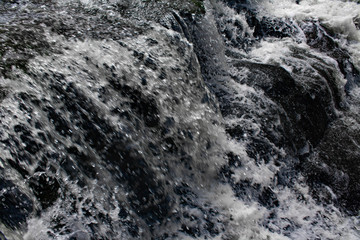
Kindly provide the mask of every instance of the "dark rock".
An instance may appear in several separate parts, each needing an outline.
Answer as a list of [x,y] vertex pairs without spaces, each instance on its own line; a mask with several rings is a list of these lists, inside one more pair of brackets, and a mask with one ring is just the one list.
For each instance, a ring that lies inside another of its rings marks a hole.
[[295,223],[295,222],[290,219],[286,218],[282,218],[281,220],[282,222],[282,226],[283,226],[281,230],[282,234],[285,236],[290,237],[293,232],[300,227]]
[[51,51],[50,44],[46,40],[46,38],[43,34],[43,29],[38,26],[29,24],[26,26],[24,26],[24,22],[20,24],[6,24],[0,26],[0,54],[2,57],[0,61],[0,74],[6,76],[10,75],[12,66],[15,66],[20,69],[27,71],[27,64],[28,60],[39,54],[44,54]]
[[171,154],[175,154],[177,153],[179,149],[174,139],[174,138],[169,136],[164,139],[163,138],[162,145],[161,145],[165,151],[171,153]]
[[158,147],[156,144],[155,144],[151,142],[148,144],[149,149],[154,156],[159,156],[161,152],[160,151],[159,145]]
[[161,133],[164,137],[167,134],[171,133],[173,128],[175,127],[175,121],[173,117],[166,117],[166,119],[164,123],[162,125],[162,131]]
[[150,127],[154,127],[158,126],[160,122],[159,111],[156,100],[154,98],[146,96],[139,90],[133,88],[129,86],[120,84],[115,80],[111,79],[110,82],[111,85],[124,96],[130,99],[130,106],[133,111],[139,115],[143,119],[146,126]]
[[137,58],[137,59],[142,61],[144,58],[144,53],[136,51],[137,50],[134,50],[133,55],[133,56]]
[[146,78],[141,78],[141,83],[144,87],[145,86],[147,85],[147,81]]
[[44,110],[47,112],[49,121],[54,125],[56,131],[60,133],[61,135],[66,136],[70,136],[71,134],[71,128],[69,127],[69,123],[53,108],[49,106]]
[[172,12],[172,16],[165,20],[167,21],[162,21],[161,24],[165,27],[169,29],[171,29],[181,34],[186,37],[190,42],[192,37],[191,34],[189,32],[188,26],[184,20],[184,18],[189,18],[193,20],[192,15],[188,12],[180,12],[181,16],[176,13],[177,12]]
[[114,142],[109,148],[106,153],[106,158],[109,163],[117,165],[119,167],[121,174],[119,180],[127,182],[130,193],[129,196],[129,202],[136,213],[145,220],[150,227],[160,224],[165,218],[170,210],[171,200],[167,197],[165,189],[161,181],[156,181],[156,174],[151,169],[145,160],[131,144],[122,142]]
[[17,3],[20,1],[18,0],[4,0],[1,2],[8,3]]
[[228,154],[227,152],[228,164],[229,166],[240,167],[241,167],[242,163],[241,162],[241,157],[237,155],[236,156],[233,152],[229,152]]
[[240,21],[236,20],[223,19],[222,22],[218,23],[219,31],[220,31],[227,46],[231,47],[225,50],[225,54],[235,56],[234,52],[233,52],[229,49],[242,49],[246,51],[248,51],[250,46],[255,42],[255,39],[250,36],[245,30],[245,27]]
[[191,236],[195,238],[201,236],[201,233],[199,227],[195,226],[190,227],[183,224],[180,231],[182,231]]
[[250,1],[248,0],[227,0],[224,2],[226,2],[228,6],[234,9],[238,12],[244,11],[245,10],[249,10],[251,8]]
[[258,184],[253,184],[248,180],[243,180],[239,182],[234,184],[233,187],[234,193],[235,191],[235,196],[241,199],[248,201],[253,201],[258,199],[259,197],[260,189],[260,185]]
[[265,163],[269,163],[273,158],[276,154],[276,153],[271,142],[268,141],[268,139],[264,138],[251,137],[251,140],[249,144],[247,144],[246,151],[248,155],[248,156],[252,158],[258,162],[264,161]]
[[149,38],[146,40],[149,45],[150,46],[154,46],[159,44],[157,40],[150,38]]
[[339,202],[340,206],[345,208],[350,214],[356,215],[360,209],[360,180],[359,176],[360,166],[359,162],[360,156],[360,130],[352,127],[353,126],[359,123],[354,123],[355,119],[342,118],[333,123],[326,133],[323,139],[315,151],[315,154],[311,157],[309,162],[304,163],[305,173],[307,173],[309,184],[324,184],[330,187],[338,197],[337,201]]
[[77,163],[72,160],[68,157],[67,156],[63,159],[62,160],[59,156],[60,167],[68,174],[70,180],[75,181],[76,181],[79,186],[83,187],[85,186],[85,182],[84,177],[77,165]]
[[4,98],[5,99],[9,92],[9,90],[3,87],[0,87],[0,104]]
[[177,217],[183,223],[179,231],[183,232],[192,237],[198,237],[204,235],[206,240],[208,237],[214,237],[218,235],[223,229],[224,224],[221,220],[221,214],[217,210],[210,207],[205,204],[201,204],[196,200],[198,196],[196,195],[188,184],[182,182],[178,185],[174,187],[174,192],[179,196],[181,205],[183,210],[180,212],[180,216]]
[[7,159],[7,161],[11,167],[12,167],[20,173],[24,178],[30,175],[28,171],[24,165],[25,164],[20,164],[24,161],[27,162],[31,161],[29,160],[29,156],[27,154],[21,155],[19,154],[18,158],[12,159]]
[[139,230],[140,230],[138,226],[135,224],[131,222],[127,222],[126,225],[127,225],[127,229],[130,235],[135,238],[138,237],[139,237],[140,233],[139,235]]
[[44,172],[40,172],[35,174],[31,177],[29,181],[29,185],[33,191],[34,194],[40,203],[43,209],[45,209],[52,205],[57,199],[59,197],[59,193],[60,185],[57,179],[51,176],[49,176]]
[[267,37],[271,37],[282,38],[294,36],[298,31],[291,22],[287,22],[283,20],[274,18],[276,19],[265,17],[263,17],[260,21],[256,20],[257,19],[251,20],[255,28],[254,31],[254,37],[260,38]]
[[250,77],[243,80],[248,85],[261,88],[271,99],[279,104],[285,111],[290,121],[291,126],[286,122],[287,118],[283,118],[283,128],[286,136],[294,142],[298,149],[302,148],[306,144],[306,140],[310,141],[313,146],[316,146],[322,138],[329,123],[335,119],[334,101],[332,94],[329,90],[327,83],[323,81],[314,82],[312,89],[306,89],[302,86],[297,84],[291,75],[284,69],[278,66],[245,62],[242,61],[234,65],[240,68],[245,67],[251,71]]
[[[107,139],[106,133],[112,135],[114,132],[104,119],[101,118],[91,100],[87,97],[72,84],[68,84],[66,88],[62,88],[61,83],[53,83],[52,89],[57,96],[61,96],[66,108],[71,114],[71,118],[72,124],[76,125],[85,131],[84,135],[86,140],[89,144],[93,148],[100,151],[105,148],[107,143],[106,139]],[[72,136],[72,130],[66,120],[57,114],[51,107],[47,107],[48,111],[49,117],[53,122],[55,126],[55,129],[65,136]],[[57,120],[53,120],[57,118],[58,116]]]
[[35,140],[34,136],[32,136],[31,132],[23,125],[15,125],[14,127],[14,131],[21,134],[20,137],[20,138],[22,142],[25,147],[25,150],[31,154],[36,154],[42,147],[42,145]]
[[269,187],[265,187],[262,192],[260,196],[259,197],[259,203],[266,207],[270,209],[271,208],[277,207],[279,206],[279,202],[275,193]]
[[92,179],[97,179],[98,175],[97,169],[95,166],[95,164],[96,160],[89,156],[85,153],[81,151],[79,151],[77,147],[73,146],[68,148],[67,149],[68,153],[71,154],[74,160],[81,171],[83,173],[87,176]]
[[19,228],[20,226],[26,222],[26,219],[33,210],[33,204],[29,197],[20,191],[19,188],[10,181],[2,178],[0,178],[0,219],[2,223],[9,227],[13,229]]
[[159,77],[161,80],[168,78],[167,77],[167,75],[164,69],[162,69],[160,74]]
[[298,160],[296,159],[285,159],[284,162],[285,162],[285,166],[281,167],[277,173],[276,172],[276,176],[277,184],[284,186],[290,187],[291,188],[295,182],[297,175],[300,169],[299,170],[298,164]]
[[149,68],[155,71],[156,69],[157,71],[157,65],[155,61],[152,57],[147,57],[144,62],[144,65]]
[[360,17],[359,16],[355,16],[357,17],[353,18],[353,21],[357,29],[360,30]]

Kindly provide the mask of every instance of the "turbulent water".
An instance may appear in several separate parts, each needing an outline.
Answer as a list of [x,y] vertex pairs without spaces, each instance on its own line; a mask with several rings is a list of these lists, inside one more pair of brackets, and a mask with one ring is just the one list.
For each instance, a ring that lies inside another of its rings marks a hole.
[[356,1],[324,0],[214,0],[197,1],[107,0],[53,1],[7,0],[0,3],[0,239],[62,239],[66,240],[109,239],[220,239],[224,240],[273,239],[360,239],[360,4]]

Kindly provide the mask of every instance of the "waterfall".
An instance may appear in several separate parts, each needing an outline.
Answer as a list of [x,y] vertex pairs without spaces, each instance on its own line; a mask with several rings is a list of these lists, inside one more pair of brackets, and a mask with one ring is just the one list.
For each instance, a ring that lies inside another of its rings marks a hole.
[[359,239],[360,181],[359,177],[360,129],[360,16],[360,4],[356,1],[326,0],[193,0],[185,1],[95,0],[57,1],[13,0],[0,3],[0,240],[71,239],[163,239]]

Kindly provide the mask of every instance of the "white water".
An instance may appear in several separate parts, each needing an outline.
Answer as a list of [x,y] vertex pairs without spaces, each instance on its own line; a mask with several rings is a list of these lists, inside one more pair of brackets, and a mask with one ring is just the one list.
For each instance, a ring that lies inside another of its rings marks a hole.
[[353,62],[359,70],[360,68],[360,47],[359,43],[360,39],[360,35],[359,26],[356,26],[355,22],[360,18],[360,4],[358,4],[354,1],[332,0],[303,0],[297,5],[294,0],[261,0],[263,1],[254,0],[254,2],[261,15],[272,16],[283,18],[290,18],[298,21],[311,20],[318,20],[322,25],[331,30],[338,35],[338,41],[342,47],[350,51]]
[[[193,45],[178,33],[152,23],[150,28],[142,35],[122,39],[123,45],[111,40],[104,41],[88,39],[81,41],[68,40],[55,34],[47,34],[48,41],[63,49],[62,53],[45,56],[39,56],[30,61],[30,72],[37,74],[54,71],[64,74],[67,82],[71,82],[89,97],[98,109],[99,113],[118,131],[136,126],[128,126],[109,111],[123,100],[116,96],[105,104],[98,97],[98,89],[106,86],[108,73],[103,65],[115,66],[117,74],[132,80],[126,83],[139,88],[151,97],[155,92],[161,107],[161,118],[171,115],[182,128],[192,130],[196,145],[189,141],[184,147],[195,160],[194,168],[205,173],[193,176],[180,165],[175,157],[169,161],[172,169],[172,185],[185,180],[199,196],[196,200],[199,205],[209,204],[221,212],[220,221],[226,222],[227,230],[212,239],[266,240],[303,239],[337,239],[355,240],[360,238],[359,216],[347,217],[331,204],[323,205],[316,202],[313,198],[302,174],[298,173],[292,188],[277,185],[277,176],[280,166],[274,164],[278,158],[287,156],[284,149],[276,149],[278,155],[273,156],[268,164],[262,159],[255,161],[246,154],[247,135],[240,141],[235,141],[225,134],[224,125],[239,125],[252,129],[255,135],[259,133],[264,121],[261,117],[269,114],[270,108],[277,104],[266,98],[264,93],[250,86],[226,79],[224,85],[232,90],[234,101],[246,106],[254,113],[251,119],[234,117],[219,119],[213,107],[206,104],[199,104],[203,93],[209,93],[206,89],[198,92],[196,88],[205,89],[199,70],[192,76],[184,72],[177,74],[171,71],[174,67],[187,68],[193,53]],[[84,199],[78,203],[78,213],[71,213],[67,200],[58,200],[52,207],[42,212],[40,217],[33,215],[29,217],[27,229],[20,233],[13,234],[3,231],[9,239],[24,239],[28,240],[49,239],[48,231],[54,235],[53,239],[67,239],[71,236],[75,236],[79,239],[91,239],[87,224],[99,221],[96,217],[86,218],[81,207],[88,207],[85,200],[91,200],[96,206],[97,212],[108,212],[117,235],[112,235],[113,239],[132,239],[118,217],[120,209],[119,203],[126,202],[127,190],[112,184],[111,174],[106,168],[105,164],[98,164],[99,174],[103,175],[101,182],[87,178],[88,187],[79,188],[61,169],[57,172],[70,192]],[[341,35],[340,40],[344,47],[352,52],[353,61],[359,64],[359,32],[351,20],[359,14],[359,6],[352,2],[328,1],[301,1],[300,5],[285,1],[257,1],[261,14],[295,19],[299,21],[316,18]],[[290,38],[283,39],[268,39],[257,44],[247,53],[241,52],[245,58],[254,62],[279,65],[291,73],[296,69],[312,72],[311,61],[315,61],[315,57],[302,60],[293,56],[293,51],[299,49],[306,51],[310,55],[323,59],[328,66],[337,70],[337,79],[339,87],[345,85],[345,80],[339,71],[335,60]],[[263,188],[268,186],[277,196],[280,206],[268,210],[250,196],[244,199],[236,197],[232,188],[227,184],[219,183],[216,173],[225,161],[223,153],[231,152],[242,157],[242,168],[234,168],[233,181],[246,180]],[[13,94],[24,91],[51,101],[49,95],[38,89],[47,89],[47,83],[29,78],[18,69],[12,69],[18,76],[19,82],[1,78],[1,87],[10,88]],[[27,125],[27,116],[23,116],[14,100],[9,97],[2,102],[5,106],[1,111],[13,113],[3,118],[1,124],[4,129],[12,129],[16,123]],[[133,49],[154,57],[167,74],[166,78],[158,79],[158,71],[144,67],[133,55]],[[128,136],[142,148],[152,135],[143,130]],[[176,231],[177,223],[170,216],[166,223],[159,227],[158,232]],[[53,231],[50,221],[59,216],[64,217],[64,228],[59,232]],[[226,66],[222,45],[216,45],[214,49],[214,62],[219,61]],[[241,71],[231,66],[227,70],[231,75],[246,78],[249,73],[245,70]],[[244,17],[220,4],[223,11],[245,24]],[[151,167],[161,174],[157,177],[167,179],[162,166],[153,159]],[[140,71],[147,75],[147,86],[140,86]],[[146,229],[140,229],[142,239],[150,239],[151,233]],[[99,231],[100,235],[105,236],[110,227],[105,222]],[[160,44],[152,47],[147,44],[148,37],[157,40]],[[175,239],[194,239],[184,233],[179,233]],[[80,1],[90,7],[96,7],[96,1]],[[214,17],[208,8],[207,17],[211,25]],[[6,151],[2,151],[0,156],[5,159],[11,155]],[[210,141],[215,147],[206,150],[206,141]],[[280,116],[274,115],[272,120],[275,126]],[[202,213],[192,209],[194,216],[202,216]],[[46,117],[38,113],[37,118],[45,121]],[[184,55],[178,52],[179,45],[185,51]],[[85,61],[84,55],[91,59],[91,65]],[[176,96],[181,104],[172,104]],[[139,219],[134,212],[128,218]],[[71,146],[70,139],[60,139]],[[214,43],[218,43],[217,36],[213,35]],[[70,228],[72,232],[66,234],[65,229]],[[83,150],[90,146],[78,146]],[[94,68],[95,64],[100,66],[100,70]],[[21,183],[21,177],[11,177],[17,179]],[[16,121],[11,115],[18,115]],[[257,99],[261,99],[261,106]],[[354,107],[354,112],[359,110]],[[0,162],[0,166],[6,165]],[[330,196],[332,191],[328,189]],[[32,166],[27,167],[34,170]]]

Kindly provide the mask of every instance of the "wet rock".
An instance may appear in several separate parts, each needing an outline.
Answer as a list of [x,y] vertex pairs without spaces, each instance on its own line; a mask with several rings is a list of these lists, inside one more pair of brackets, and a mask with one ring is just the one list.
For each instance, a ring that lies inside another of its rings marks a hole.
[[241,158],[240,156],[233,153],[234,152],[229,152],[228,154],[227,152],[228,164],[230,166],[237,167],[235,168],[241,167],[242,163]]
[[190,226],[192,227],[187,226],[184,224],[183,224],[180,231],[182,231],[194,238],[202,236],[201,235],[201,233],[199,227],[195,226]]
[[131,216],[129,212],[123,207],[121,207],[121,208],[118,215],[120,219],[120,220],[127,228],[127,230],[131,236],[135,238],[140,236],[140,230],[136,222],[135,223],[135,219],[131,218]]
[[260,190],[261,186],[258,184],[252,184],[251,181],[247,180],[242,180],[240,181],[232,184],[233,189],[235,193],[235,196],[241,199],[248,201],[253,201],[258,199],[261,191]]
[[159,125],[160,121],[160,115],[156,100],[150,96],[146,96],[139,90],[130,87],[130,86],[118,84],[116,80],[110,80],[110,84],[114,87],[114,89],[120,92],[124,96],[132,100],[129,102],[131,109],[135,111],[144,121],[145,125],[149,127],[155,127]]
[[17,3],[20,1],[18,0],[5,0],[2,2],[7,3]]
[[149,46],[154,46],[159,44],[157,40],[150,38],[146,39],[146,40]]
[[60,133],[61,135],[66,136],[72,135],[71,134],[71,128],[69,127],[69,123],[53,108],[49,106],[44,110],[47,112],[49,121],[54,125],[56,131]]
[[59,193],[60,185],[57,179],[53,177],[49,176],[44,172],[40,172],[35,174],[31,177],[29,181],[29,185],[33,191],[34,194],[40,203],[43,209],[45,209],[52,205],[57,199],[59,197]]
[[0,54],[2,57],[0,61],[0,74],[4,76],[8,76],[12,67],[13,66],[26,71],[27,69],[27,64],[28,60],[32,58],[38,54],[43,54],[50,51],[50,46],[43,34],[43,30],[38,26],[29,24],[25,27],[23,22],[21,25],[9,24],[1,25],[0,28]]
[[[183,34],[190,42],[192,37],[190,33],[187,25],[183,18],[184,17],[190,17],[189,14],[182,13],[182,16],[180,16],[175,12],[173,12],[170,19],[168,19],[167,24],[162,24],[166,27],[171,29],[182,34]],[[171,26],[166,26],[169,24]]]
[[360,16],[355,16],[357,17],[353,18],[353,21],[357,29],[360,30]]
[[182,224],[179,230],[194,238],[202,236],[205,236],[205,239],[209,238],[213,238],[217,236],[224,231],[224,222],[222,222],[222,216],[216,209],[212,208],[206,204],[202,204],[197,201],[197,195],[193,191],[188,184],[182,183],[174,187],[174,192],[180,197],[181,210],[177,213],[180,215],[175,217],[182,222]]
[[[70,180],[75,181],[76,181],[79,186],[84,187],[85,185],[84,175],[82,174],[80,170],[77,166],[77,163],[72,160],[67,156],[63,158],[58,157],[59,163],[60,161],[60,166],[68,175]],[[87,175],[90,173],[86,173]]]
[[26,222],[27,217],[30,215],[33,210],[33,204],[29,197],[20,191],[19,188],[10,181],[2,178],[0,178],[0,221],[7,226],[13,229],[15,229],[19,227]]
[[360,84],[360,73],[358,69],[354,65],[351,61],[350,54],[346,50],[341,48],[336,38],[336,34],[332,32],[324,26],[318,22],[314,21],[309,21],[301,24],[300,26],[306,36],[308,45],[321,51],[326,53],[337,61],[340,69],[347,81],[345,90],[348,92],[352,90],[355,86]]
[[42,148],[42,144],[35,140],[37,138],[33,136],[32,136],[31,132],[23,125],[16,125],[15,124],[14,129],[15,132],[20,134],[20,138],[22,142],[22,145],[25,146],[24,149],[31,154],[35,154]]
[[157,65],[155,61],[152,57],[149,57],[145,59],[144,64],[145,66],[155,71],[156,69],[157,71]]
[[[236,58],[236,53],[230,50],[235,48],[238,49],[243,49],[248,52],[250,46],[255,42],[254,38],[250,36],[250,34],[244,29],[248,28],[243,23],[236,19],[237,20],[228,19],[224,18],[220,23],[218,23],[219,30],[222,34],[224,40],[227,46],[229,46],[230,47],[225,50],[225,54],[229,56],[232,56]],[[241,58],[241,56],[238,57]]]
[[176,154],[179,150],[179,149],[173,137],[167,137],[163,139],[162,144],[163,145],[161,145],[163,149],[167,152],[171,153],[172,154]]
[[245,67],[251,71],[249,77],[243,80],[248,85],[260,88],[265,92],[268,97],[279,104],[285,111],[292,125],[288,125],[287,119],[283,118],[283,128],[286,136],[294,142],[298,149],[302,148],[308,139],[314,147],[318,144],[322,138],[329,123],[335,119],[334,99],[328,87],[327,83],[321,80],[314,83],[310,89],[306,89],[301,85],[297,84],[293,77],[284,69],[278,66],[245,62],[242,61],[235,65],[240,68]]
[[284,163],[285,162],[284,166],[279,169],[275,176],[276,176],[277,184],[284,186],[286,186],[290,188],[293,187],[294,183],[296,182],[296,178],[298,173],[300,170],[299,164],[299,160],[297,159],[291,158],[293,159],[284,159]]
[[91,157],[85,153],[81,151],[79,151],[77,147],[73,146],[68,148],[67,147],[67,151],[72,157],[81,171],[83,173],[87,176],[92,179],[97,179],[98,175],[97,168],[95,167],[96,159],[93,158],[95,157]]
[[276,195],[272,190],[271,188],[267,187],[265,187],[262,192],[260,196],[259,197],[259,203],[266,207],[270,209],[279,206],[279,202]]
[[5,99],[9,92],[9,90],[3,87],[0,87],[0,104],[4,98]]
[[248,156],[252,158],[258,162],[265,161],[263,162],[268,163],[274,158],[272,157],[276,156],[276,151],[275,151],[272,143],[265,138],[261,138],[251,137],[251,143],[247,145],[246,151],[248,155]]
[[308,178],[308,181],[313,184],[324,184],[330,187],[338,197],[337,202],[351,214],[357,214],[360,209],[360,180],[359,176],[360,166],[359,162],[360,156],[360,133],[359,129],[352,127],[358,125],[354,119],[348,118],[342,118],[332,124],[330,128],[327,131],[323,139],[315,151],[310,161],[304,164]]
[[260,21],[256,19],[252,20],[254,21],[253,25],[255,26],[253,36],[257,38],[270,37],[282,38],[289,37],[296,35],[298,31],[291,22],[287,22],[283,20],[279,19],[274,19],[266,17],[263,17]]
[[[60,95],[67,110],[72,114],[70,119],[72,124],[82,129],[86,140],[91,147],[99,151],[105,148],[107,142],[107,138],[106,134],[114,133],[106,121],[99,116],[97,109],[89,98],[87,97],[71,83],[64,88],[61,85],[61,83],[53,83],[51,87],[56,96]],[[54,110],[51,107],[47,107],[49,118],[53,123],[57,131],[64,136],[72,136],[72,130],[69,126],[68,121],[63,118]]]
[[144,53],[136,51],[135,49],[133,52],[133,56],[137,58],[138,60],[142,61],[144,58]]
[[31,156],[30,156],[26,153],[21,154],[21,153],[19,154],[14,154],[14,159],[7,159],[7,161],[11,167],[12,167],[20,173],[24,178],[30,175],[27,169],[26,168],[26,164],[30,162],[31,162]]
[[114,142],[109,148],[106,153],[106,158],[109,163],[114,164],[119,167],[121,173],[114,173],[120,176],[119,181],[127,183],[129,192],[130,190],[129,199],[130,204],[136,213],[145,220],[150,227],[151,228],[161,223],[167,215],[170,209],[171,201],[167,195],[165,188],[162,182],[157,180],[156,174],[151,169],[143,157],[138,152],[135,147],[129,143],[121,142]]
[[249,0],[227,0],[224,2],[226,2],[228,6],[234,9],[238,12],[245,11],[243,10],[248,10],[250,7],[251,9],[250,2]]

